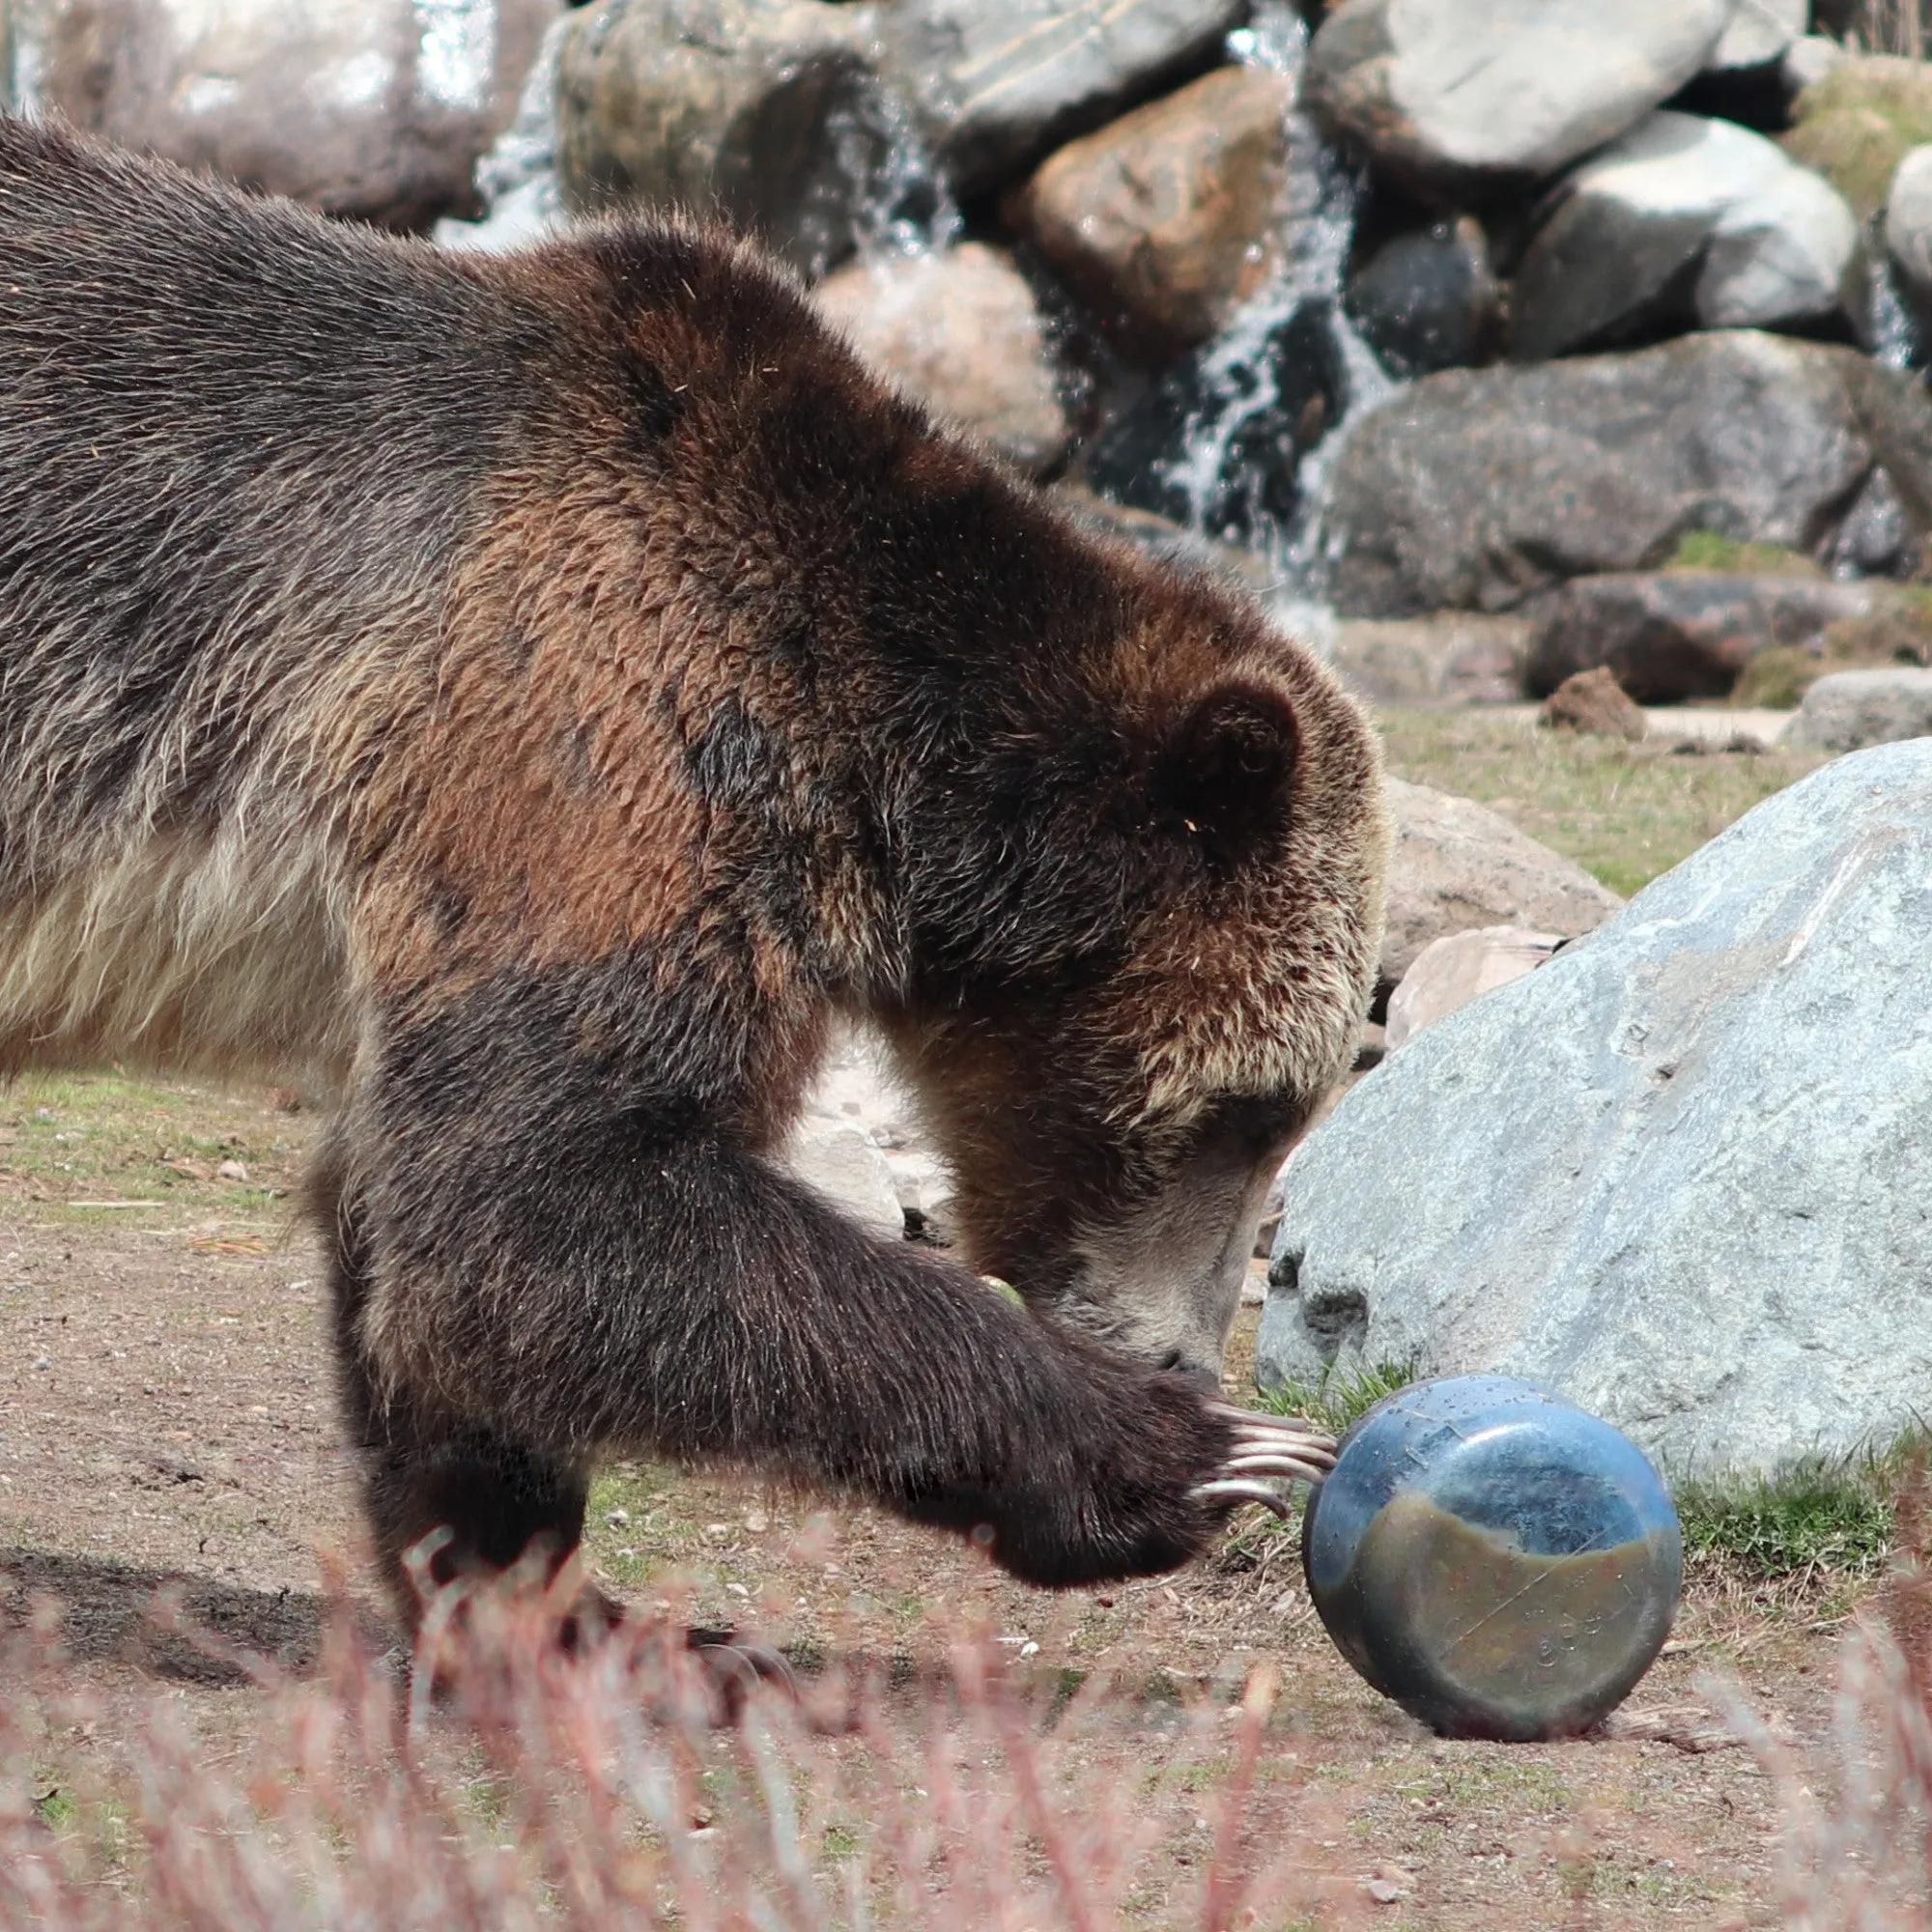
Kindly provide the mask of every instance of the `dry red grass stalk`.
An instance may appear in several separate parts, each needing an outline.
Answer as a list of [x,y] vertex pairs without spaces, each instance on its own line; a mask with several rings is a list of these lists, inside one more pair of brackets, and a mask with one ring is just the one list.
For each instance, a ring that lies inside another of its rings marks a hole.
[[[58,1654],[49,1626],[16,1634],[0,1658],[0,1928],[58,1932],[295,1932],[295,1928],[461,1932],[677,1926],[679,1932],[800,1932],[895,1925],[934,1932],[1111,1932],[1127,1921],[1232,1932],[1319,1910],[1324,1925],[1347,1921],[1355,1908],[1336,1876],[1294,1857],[1320,1824],[1296,1811],[1296,1792],[1263,1776],[1274,1674],[1257,1669],[1238,1707],[1170,1716],[1161,1739],[1167,1779],[1191,1766],[1203,1820],[1191,1889],[1155,1906],[1135,1895],[1150,1853],[1170,1825],[1112,1752],[1092,1749],[1098,1729],[1151,1721],[1145,1708],[1083,1691],[1067,1703],[1014,1684],[989,1647],[959,1642],[949,1673],[918,1693],[826,1679],[794,1695],[753,1682],[734,1729],[718,1729],[716,1682],[669,1621],[629,1628],[574,1660],[555,1643],[559,1602],[531,1584],[488,1595],[453,1589],[433,1605],[412,1668],[401,1669],[369,1643],[343,1598],[315,1674],[300,1682],[201,1639],[257,1680],[260,1720],[238,1767],[211,1767],[190,1729],[157,1690],[135,1730],[125,1776],[71,1801],[45,1782],[74,1726],[88,1722],[91,1692]],[[1258,1861],[1254,1842],[1264,1832],[1282,1857]],[[1176,1723],[1192,1748],[1173,1749]]]

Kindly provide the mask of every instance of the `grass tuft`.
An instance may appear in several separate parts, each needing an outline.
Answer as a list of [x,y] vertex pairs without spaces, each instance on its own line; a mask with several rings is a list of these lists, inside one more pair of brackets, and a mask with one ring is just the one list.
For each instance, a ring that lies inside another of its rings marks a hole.
[[1304,1416],[1338,1436],[1383,1399],[1416,1380],[1414,1365],[1385,1364],[1349,1367],[1332,1363],[1316,1383],[1290,1380],[1263,1393],[1259,1406],[1268,1413]]
[[1822,575],[1813,560],[1776,544],[1739,541],[1715,530],[1699,529],[1686,532],[1662,568],[1673,571],[1692,570],[1755,575],[1791,575],[1816,578]]

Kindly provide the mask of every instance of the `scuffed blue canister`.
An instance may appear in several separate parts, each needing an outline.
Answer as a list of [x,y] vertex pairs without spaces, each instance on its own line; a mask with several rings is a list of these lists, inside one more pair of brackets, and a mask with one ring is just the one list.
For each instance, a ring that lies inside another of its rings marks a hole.
[[1657,1656],[1670,1630],[1682,1585],[1682,1539],[1675,1508],[1658,1471],[1624,1435],[1534,1383],[1495,1375],[1418,1382],[1378,1403],[1344,1435],[1334,1470],[1311,1497],[1303,1526],[1303,1561],[1313,1600],[1334,1642],[1368,1682],[1442,1734],[1523,1742],[1574,1734],[1598,1721],[1625,1697]]

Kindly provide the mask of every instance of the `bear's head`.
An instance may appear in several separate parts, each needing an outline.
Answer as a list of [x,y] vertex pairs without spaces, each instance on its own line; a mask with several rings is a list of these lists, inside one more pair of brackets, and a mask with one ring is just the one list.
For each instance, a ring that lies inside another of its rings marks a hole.
[[897,772],[890,821],[903,948],[902,991],[884,1015],[957,1182],[953,1210],[971,1265],[1012,1283],[1033,1305],[1142,1359],[1217,1383],[1266,1187],[1293,1141],[1347,1068],[1374,987],[1389,836],[1374,734],[1324,668],[1228,585],[1077,537],[1052,577],[1061,591],[986,674],[952,692]]

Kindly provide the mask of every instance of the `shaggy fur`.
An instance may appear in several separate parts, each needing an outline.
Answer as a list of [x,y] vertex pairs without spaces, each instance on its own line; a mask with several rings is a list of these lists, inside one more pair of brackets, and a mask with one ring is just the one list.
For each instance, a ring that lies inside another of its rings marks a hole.
[[[533,1534],[576,1542],[590,1458],[613,1448],[731,1459],[870,1495],[917,1520],[973,1530],[1017,1574],[1052,1583],[1171,1566],[1204,1546],[1229,1500],[1195,1493],[1228,1463],[1232,1429],[1172,1367],[1211,1378],[1265,1175],[1349,1053],[1377,956],[1384,835],[1373,741],[1322,670],[1225,590],[1093,540],[868,376],[786,278],[746,246],[677,223],[611,225],[495,262],[353,231],[15,121],[0,120],[0,1066],[82,1064],[106,1054],[277,1075],[302,1061],[341,1095],[314,1196],[334,1264],[344,1395],[385,1562],[437,1524],[454,1530],[445,1562],[508,1562]],[[836,1013],[882,1026],[957,1173],[968,1262],[1018,1285],[1033,1314],[992,1295],[960,1261],[865,1235],[772,1162]]]

